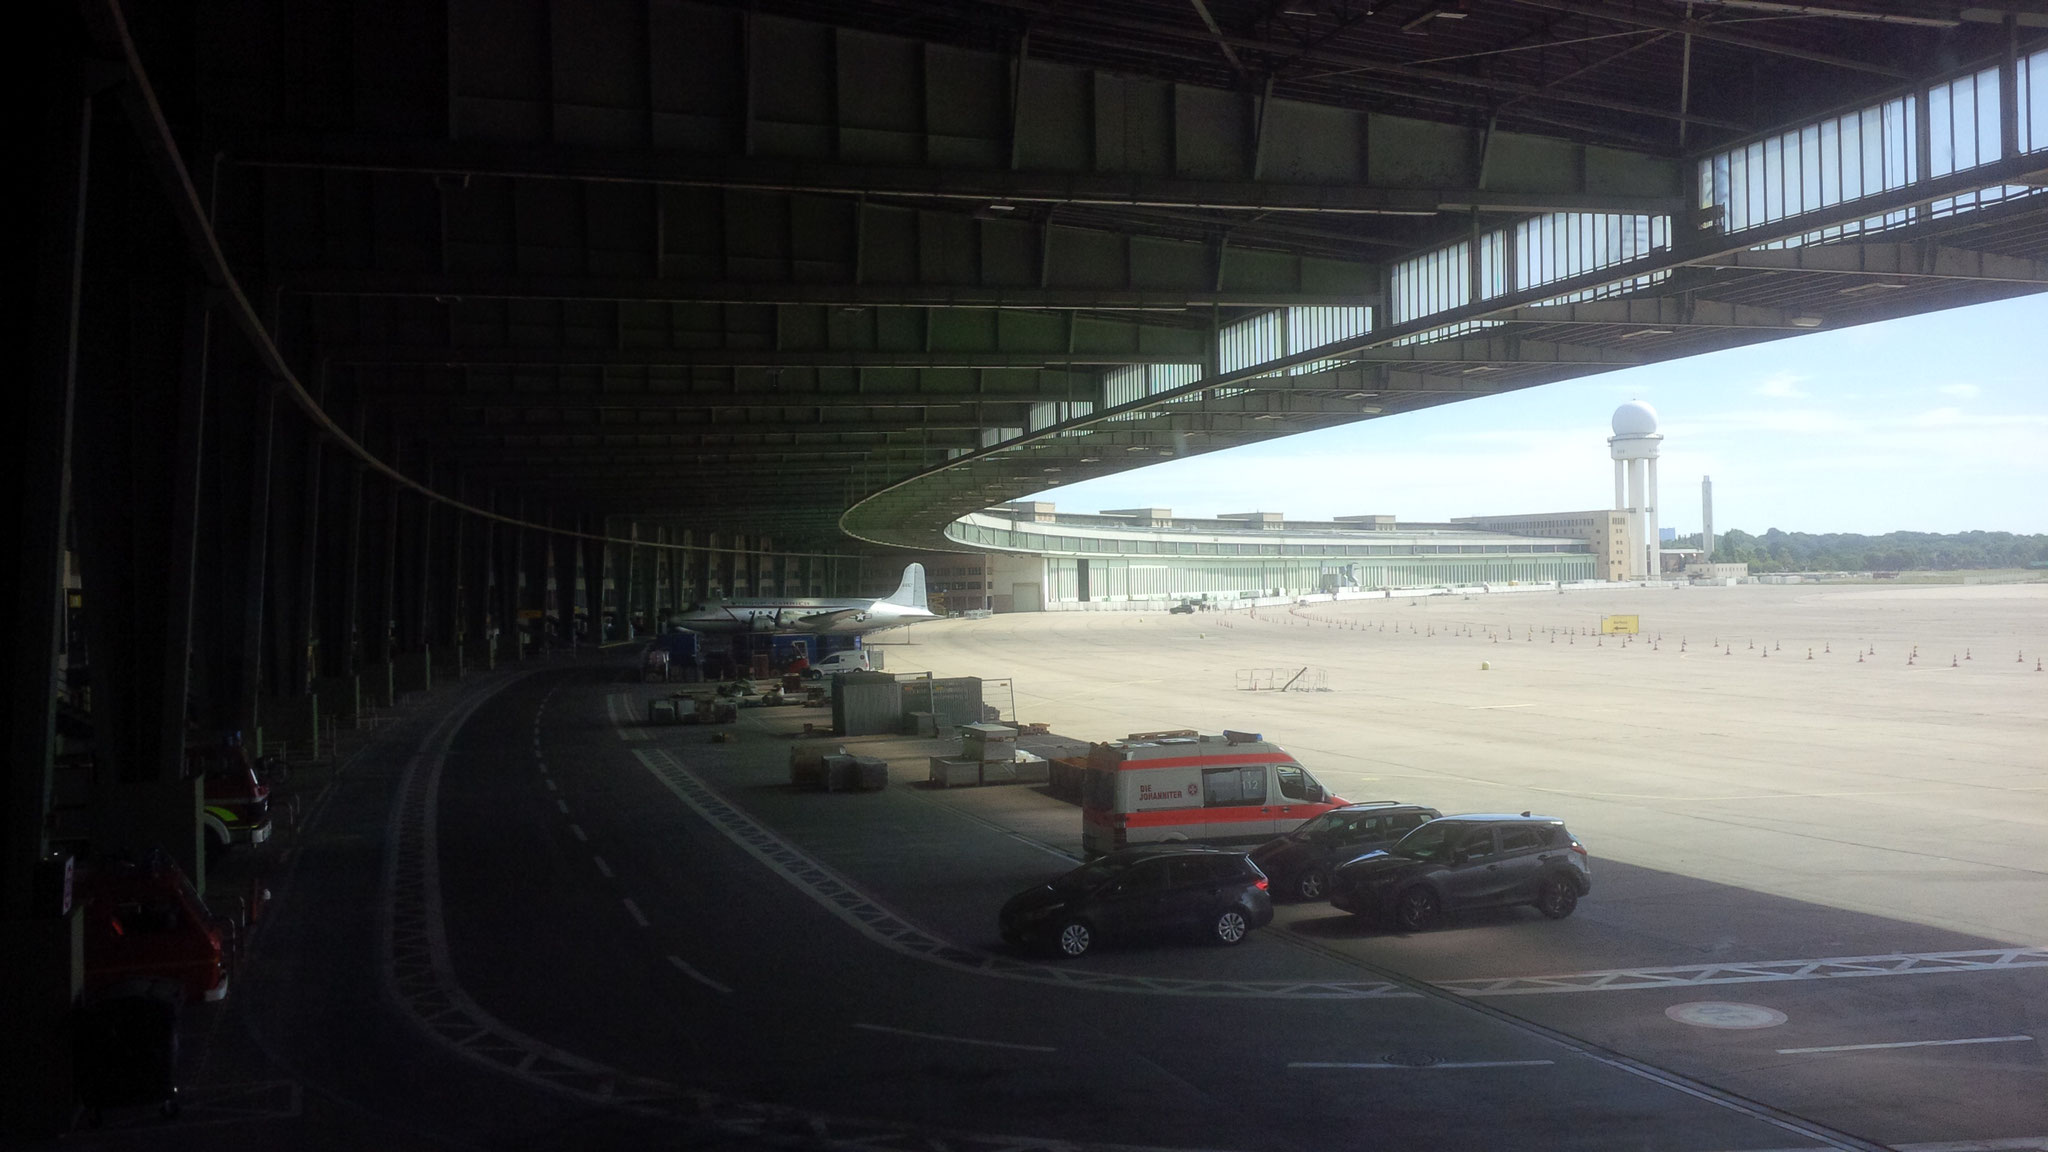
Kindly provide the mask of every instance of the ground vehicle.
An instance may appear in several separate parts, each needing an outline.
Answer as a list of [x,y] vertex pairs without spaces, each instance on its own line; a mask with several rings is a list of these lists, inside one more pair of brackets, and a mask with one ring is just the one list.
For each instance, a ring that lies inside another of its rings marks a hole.
[[1015,896],[1001,910],[998,923],[1005,941],[1016,947],[1049,946],[1060,956],[1083,956],[1100,940],[1174,931],[1199,931],[1208,939],[1227,945],[1239,943],[1250,931],[1269,923],[1273,916],[1267,878],[1244,853],[1201,847],[1145,846],[1109,854]]
[[1169,609],[1169,614],[1194,614],[1197,610],[1194,601],[1184,600]]
[[189,746],[186,753],[187,773],[205,775],[203,820],[214,845],[222,848],[238,843],[261,844],[269,839],[273,830],[269,787],[262,782],[245,745],[237,737],[220,743]]
[[1176,731],[1133,734],[1122,741],[1092,745],[1082,783],[1084,851],[1093,856],[1145,842],[1258,842],[1347,802],[1329,793],[1290,754],[1256,734],[1226,731],[1219,737]]
[[1386,851],[1369,854],[1336,868],[1331,880],[1331,905],[1364,917],[1387,915],[1402,930],[1417,931],[1432,926],[1442,915],[1477,908],[1528,903],[1555,920],[1569,915],[1591,887],[1588,852],[1557,819],[1525,813],[1518,815],[1484,814],[1455,815],[1428,822]]
[[806,679],[817,680],[840,672],[873,671],[877,667],[866,648],[833,653],[822,657],[802,673]]
[[670,678],[670,654],[664,647],[649,647],[643,654],[641,667],[643,681],[659,680],[666,683]]
[[81,873],[77,890],[83,907],[85,991],[90,994],[132,984],[175,985],[186,1002],[221,1000],[228,994],[229,982],[224,941],[227,927],[211,914],[182,870],[160,852],[146,863],[107,860]]
[[1323,813],[1291,832],[1259,845],[1249,855],[1272,880],[1275,897],[1317,901],[1329,895],[1329,876],[1335,868],[1366,853],[1388,847],[1419,826],[1441,814],[1435,809],[1389,801],[1355,803]]

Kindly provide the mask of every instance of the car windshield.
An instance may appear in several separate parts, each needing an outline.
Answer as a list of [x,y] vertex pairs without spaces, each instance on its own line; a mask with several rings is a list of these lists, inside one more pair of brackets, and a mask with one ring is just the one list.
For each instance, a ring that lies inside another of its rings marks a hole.
[[1394,854],[1421,861],[1436,861],[1449,859],[1449,845],[1462,831],[1461,826],[1442,821],[1434,821],[1423,825],[1402,838],[1391,850]]
[[1073,892],[1090,890],[1128,870],[1132,862],[1127,860],[1113,860],[1105,858],[1081,866],[1051,881],[1049,886],[1058,891]]

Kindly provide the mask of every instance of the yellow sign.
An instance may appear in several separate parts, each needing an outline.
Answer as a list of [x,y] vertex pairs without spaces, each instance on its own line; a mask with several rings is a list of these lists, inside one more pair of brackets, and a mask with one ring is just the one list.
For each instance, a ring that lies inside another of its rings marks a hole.
[[537,609],[521,609],[518,613],[518,618],[522,620],[535,620],[542,619],[545,614],[543,610]]
[[1602,617],[1600,631],[1604,634],[1636,634],[1640,631],[1638,615],[1611,615]]

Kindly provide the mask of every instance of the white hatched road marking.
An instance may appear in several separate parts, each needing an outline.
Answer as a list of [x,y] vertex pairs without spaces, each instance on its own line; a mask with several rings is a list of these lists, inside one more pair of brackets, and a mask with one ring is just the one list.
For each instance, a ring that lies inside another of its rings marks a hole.
[[1292,1069],[1390,1070],[1425,1071],[1554,1066],[1555,1062],[1550,1060],[1517,1060],[1513,1061],[1479,1061],[1414,1064],[1391,1062],[1292,1062],[1286,1066]]
[[1633,989],[1911,975],[2048,967],[2048,948],[2032,947],[1907,954],[1766,961],[1743,963],[1604,970],[1562,975],[1478,979],[1439,982],[1434,986],[1465,996],[1498,996],[1627,990]]
[[1172,1152],[1126,1146],[1078,1145],[1065,1139],[940,1129],[911,1123],[844,1117],[730,1097],[629,1074],[556,1047],[498,1020],[473,1000],[461,986],[451,960],[442,913],[437,836],[438,785],[453,737],[477,707],[497,691],[533,673],[519,673],[464,701],[422,740],[419,753],[407,762],[392,815],[385,860],[384,973],[388,988],[423,1033],[475,1062],[588,1105],[700,1124],[749,1146],[856,1146],[884,1152],[926,1152],[940,1148],[961,1152],[1078,1152],[1091,1147],[1110,1152]]
[[648,919],[631,898],[624,898],[622,902],[629,913],[638,924],[644,928],[649,927],[650,923]]
[[572,835],[581,842],[587,842],[587,835],[578,823],[570,823],[569,828]]
[[605,877],[609,879],[614,877],[613,871],[606,861],[600,856],[593,855],[592,859],[598,871]]
[[785,842],[727,802],[665,750],[636,750],[633,755],[686,805],[724,835],[834,915],[880,945],[910,957],[996,977],[1074,987],[1165,995],[1321,999],[1414,998],[1419,993],[1387,981],[1245,981],[1126,976],[1032,963],[956,945],[915,926],[872,900],[837,874]]
[[[2048,1137],[2017,1137],[1992,1139],[1899,1144],[1891,1145],[1892,1152],[2048,1152]],[[1744,1152],[1829,1152],[1826,1148],[1819,1146],[1801,1146],[1769,1149],[1744,1150]]]
[[731,994],[731,988],[707,976],[677,956],[671,954],[666,957],[670,964],[693,980],[723,994]]
[[2009,1043],[2033,1041],[2034,1037],[2027,1035],[2014,1036],[1912,1041],[1778,1049],[1777,1054],[1804,1054],[1951,1046]]
[[1051,1053],[1056,1052],[1057,1047],[960,1037],[864,1023],[855,1023],[853,1028],[880,1033],[957,1044],[1005,1049]]

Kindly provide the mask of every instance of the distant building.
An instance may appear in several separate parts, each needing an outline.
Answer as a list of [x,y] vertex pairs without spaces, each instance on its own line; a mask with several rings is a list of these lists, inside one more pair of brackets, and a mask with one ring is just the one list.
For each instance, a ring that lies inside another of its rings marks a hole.
[[1661,542],[1672,542],[1677,539],[1678,533],[1676,528],[1668,527],[1661,527],[1659,530],[1659,538]]
[[1615,581],[1627,579],[1627,513],[1623,510],[1600,510],[1454,518],[1452,524],[1479,530],[1527,536],[1583,540],[1596,560],[1596,579]]
[[1058,513],[1050,502],[1016,502],[963,517],[948,528],[950,538],[975,552],[922,554],[929,588],[950,610],[1035,611],[1150,603],[1161,607],[1187,600],[1225,601],[1326,592],[1459,585],[1567,582],[1601,579],[1600,559],[1582,539],[1564,532],[1543,536],[1497,532],[1460,525],[1399,524],[1393,516],[1377,514],[1291,522],[1280,512],[1233,513],[1210,517],[1177,517],[1164,508],[1121,509],[1091,515]]

